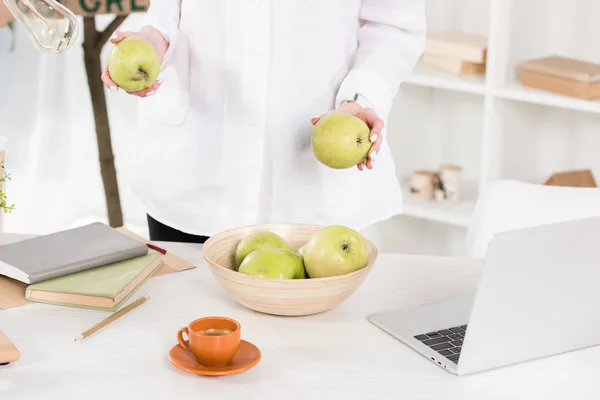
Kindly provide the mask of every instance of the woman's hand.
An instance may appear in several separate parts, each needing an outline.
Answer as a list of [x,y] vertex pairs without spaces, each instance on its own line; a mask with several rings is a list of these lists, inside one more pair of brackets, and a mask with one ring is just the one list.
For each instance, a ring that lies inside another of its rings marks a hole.
[[[368,108],[364,108],[354,101],[347,101],[342,103],[338,109],[334,112],[344,112],[356,116],[365,122],[370,127],[370,140],[372,144],[366,159],[357,165],[357,167],[361,172],[365,168],[372,169],[375,158],[379,151],[381,143],[383,138],[382,133],[384,126],[383,120],[379,118],[373,110]],[[327,113],[312,119],[311,122],[314,126],[323,116],[329,114]]]
[[[169,44],[159,31],[152,27],[144,27],[138,32],[120,31],[116,31],[109,41],[114,44],[127,37],[132,36],[139,36],[149,41],[158,55],[161,64]],[[160,86],[162,82],[160,75],[156,82],[146,89],[141,91],[127,93],[140,97],[147,97],[153,95]],[[112,80],[109,74],[108,67],[107,65],[103,70],[101,78],[106,87],[112,90],[118,90],[119,88],[117,84]]]

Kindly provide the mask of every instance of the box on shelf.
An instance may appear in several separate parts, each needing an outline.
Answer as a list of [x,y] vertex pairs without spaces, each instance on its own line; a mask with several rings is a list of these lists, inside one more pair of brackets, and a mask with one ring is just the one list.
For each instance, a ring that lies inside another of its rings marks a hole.
[[432,54],[423,54],[422,61],[424,65],[445,71],[457,75],[481,75],[486,73],[486,64],[479,64],[466,61],[451,57]]
[[426,201],[434,199],[434,194],[436,183],[436,174],[434,171],[426,170],[418,170],[413,172],[411,186],[410,191],[413,199]]
[[591,100],[600,98],[600,64],[596,64],[581,60],[559,56],[550,56],[524,61],[520,66],[520,78],[523,86],[534,88],[567,96],[585,100]]
[[449,164],[440,165],[440,174],[439,172],[441,188],[443,195],[442,199],[452,202],[461,202],[462,171],[463,169],[461,166]]
[[589,170],[575,170],[569,171],[555,173],[543,184],[550,186],[579,187],[597,187],[596,182],[591,171]]
[[441,31],[427,36],[424,53],[448,57],[477,64],[485,64],[487,57],[487,39],[485,36],[458,31]]
[[427,201],[434,200],[439,202],[443,201],[454,202],[456,203],[461,202],[462,173],[463,167],[451,164],[444,164],[439,167],[439,172],[428,170],[417,170],[413,171],[410,190],[411,196],[414,200]]

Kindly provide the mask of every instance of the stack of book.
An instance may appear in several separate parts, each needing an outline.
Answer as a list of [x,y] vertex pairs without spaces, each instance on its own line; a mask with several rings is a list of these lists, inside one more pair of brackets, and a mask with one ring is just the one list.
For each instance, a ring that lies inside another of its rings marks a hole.
[[422,61],[424,65],[447,72],[458,75],[484,75],[486,71],[487,49],[487,38],[483,36],[474,34],[457,31],[442,31],[434,34],[428,35]]
[[12,279],[26,284],[25,298],[30,301],[59,305],[114,311],[148,279],[156,273],[164,263],[161,253],[144,243],[101,223],[94,223],[88,225],[0,246],[0,274],[2,279]]

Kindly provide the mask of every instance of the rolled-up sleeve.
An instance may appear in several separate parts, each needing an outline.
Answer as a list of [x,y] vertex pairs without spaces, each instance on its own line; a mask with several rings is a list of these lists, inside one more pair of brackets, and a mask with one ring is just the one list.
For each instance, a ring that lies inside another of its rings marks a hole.
[[392,106],[393,100],[401,84],[411,72],[422,54],[425,45],[426,31],[426,24],[424,0],[363,0],[360,12],[361,24],[358,33],[359,44],[350,70],[341,85],[336,98],[336,107],[344,100],[353,100],[355,94],[359,94],[366,99],[369,104],[382,119],[386,120]]
[[165,65],[169,60],[176,46],[179,32],[179,27],[181,7],[181,0],[152,0],[146,14],[142,20],[142,26],[151,26],[157,29],[169,43],[168,49],[163,58],[163,65]]

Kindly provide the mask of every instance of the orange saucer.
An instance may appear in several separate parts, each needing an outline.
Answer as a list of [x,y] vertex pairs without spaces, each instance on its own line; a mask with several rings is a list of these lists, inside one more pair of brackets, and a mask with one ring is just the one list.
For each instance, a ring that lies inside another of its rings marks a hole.
[[256,346],[244,340],[241,340],[239,349],[230,364],[224,367],[209,367],[199,363],[195,358],[192,353],[178,344],[173,347],[169,353],[169,359],[174,366],[185,371],[196,374],[210,376],[218,376],[229,375],[243,372],[252,368],[261,360],[261,352]]

